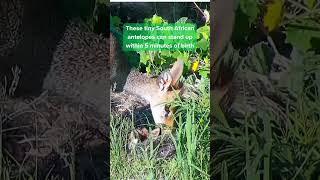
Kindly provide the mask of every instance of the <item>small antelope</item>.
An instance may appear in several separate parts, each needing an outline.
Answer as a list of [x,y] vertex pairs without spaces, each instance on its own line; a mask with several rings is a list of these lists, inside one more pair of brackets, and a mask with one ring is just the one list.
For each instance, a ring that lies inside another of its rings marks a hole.
[[150,104],[153,117],[156,124],[164,124],[170,127],[172,127],[174,123],[172,116],[173,112],[166,107],[166,104],[172,102],[176,96],[180,94],[182,89],[179,83],[179,80],[182,74],[184,65],[182,60],[177,60],[174,64],[170,71],[164,72],[158,77],[152,77],[137,71],[138,70],[131,70],[127,74],[127,66],[123,65],[128,62],[125,60],[125,56],[121,53],[119,45],[112,33],[110,35],[110,61],[112,70],[111,71],[111,81],[115,82],[121,85],[123,81],[124,77],[126,77],[125,82],[123,86],[124,91],[138,96],[144,99]]
[[153,117],[156,124],[164,124],[170,127],[172,127],[174,123],[172,116],[173,112],[166,107],[166,104],[173,101],[177,95],[181,94],[181,86],[179,86],[179,80],[182,74],[183,70],[183,60],[177,60],[174,64],[172,68],[168,72],[164,72],[157,78],[151,77],[136,71],[131,71],[127,78],[127,81],[124,87],[124,90],[130,93],[132,93],[141,97],[151,104],[150,105]]

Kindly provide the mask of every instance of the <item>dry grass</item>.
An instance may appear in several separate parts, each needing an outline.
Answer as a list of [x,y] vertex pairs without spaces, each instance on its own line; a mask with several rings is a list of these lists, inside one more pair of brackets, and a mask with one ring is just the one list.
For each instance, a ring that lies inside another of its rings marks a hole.
[[[72,179],[85,178],[96,178],[101,179],[105,173],[106,166],[103,163],[96,167],[88,165],[84,166],[83,164],[95,164],[94,159],[100,159],[105,160],[105,147],[107,140],[107,130],[106,114],[98,113],[94,107],[76,102],[75,100],[57,95],[51,92],[43,92],[39,97],[19,98],[12,98],[7,95],[13,93],[19,77],[17,71],[13,71],[16,78],[6,91],[8,84],[5,82],[1,87],[1,94],[0,107],[2,126],[0,130],[3,141],[1,145],[1,161],[0,168],[4,170],[1,175],[1,179],[32,179],[36,177],[40,178],[55,179],[68,178]],[[96,172],[86,176],[87,171]],[[97,150],[102,152],[96,152]]]

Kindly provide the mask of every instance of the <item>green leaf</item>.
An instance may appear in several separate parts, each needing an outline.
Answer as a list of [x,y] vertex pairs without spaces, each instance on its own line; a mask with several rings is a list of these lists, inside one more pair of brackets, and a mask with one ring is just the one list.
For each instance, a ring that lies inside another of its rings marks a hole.
[[175,51],[172,55],[173,58],[177,59],[181,54],[181,52],[177,51]]
[[204,59],[205,64],[209,66],[210,66],[210,59],[207,55]]
[[295,25],[288,25],[287,30],[286,32],[287,36],[286,42],[293,44],[292,45],[305,52],[313,47],[311,41],[313,39],[319,39],[320,37],[320,24],[314,21],[310,20],[304,20],[301,24]]
[[196,37],[200,38],[200,33],[207,41],[209,39],[210,33],[210,26],[206,25],[204,26],[203,26],[197,29],[197,32],[198,36]]
[[268,30],[270,32],[278,28],[283,18],[283,11],[284,1],[282,0],[276,0],[278,1],[273,1],[267,4],[266,7],[266,12],[264,17],[263,20],[264,28],[265,26]]
[[175,23],[187,23],[185,22],[189,19],[186,17],[182,17]]
[[160,24],[164,22],[163,18],[159,16],[155,15],[153,15],[153,17],[151,19],[151,23],[154,24]]
[[316,0],[304,0],[306,4],[309,9],[313,9],[314,6],[316,2]]
[[204,51],[205,51],[209,48],[209,44],[208,41],[206,41],[203,37],[201,40],[197,42],[197,48],[199,48],[203,50]]
[[210,70],[208,69],[200,69],[199,71],[199,75],[203,77],[204,78],[208,78],[208,76],[210,72]]
[[249,21],[251,25],[257,18],[259,13],[258,1],[254,0],[240,0],[240,7],[243,12],[249,17]]
[[224,160],[222,163],[222,168],[221,179],[224,180],[229,180],[228,175],[228,171],[227,162]]
[[140,63],[144,64],[145,66],[147,63],[149,59],[150,61],[150,55],[144,51],[140,52]]
[[184,64],[188,67],[189,70],[191,67],[192,63],[189,59],[190,55],[189,57],[189,53],[185,52],[181,53],[180,51],[179,54],[176,59],[180,59],[183,60]]
[[112,25],[116,27],[119,27],[122,23],[121,24],[121,19],[117,16],[111,16],[110,20]]
[[171,55],[170,51],[166,50],[162,50],[164,51],[161,51],[161,56],[170,57],[171,57]]
[[149,63],[149,66],[146,67],[146,71],[148,75],[149,74],[151,73],[151,68]]

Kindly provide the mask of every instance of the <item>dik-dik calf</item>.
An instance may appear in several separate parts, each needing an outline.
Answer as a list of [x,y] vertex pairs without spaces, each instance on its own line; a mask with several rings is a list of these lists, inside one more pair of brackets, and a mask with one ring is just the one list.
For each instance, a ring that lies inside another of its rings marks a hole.
[[154,120],[156,124],[164,124],[172,127],[174,122],[172,117],[173,113],[168,107],[167,109],[167,104],[173,101],[181,92],[182,87],[179,81],[182,74],[184,65],[182,60],[177,60],[169,71],[164,72],[158,77],[153,77],[143,73],[139,72],[135,69],[131,69],[130,72],[126,69],[128,63],[125,57],[121,51],[119,44],[113,34],[110,35],[110,51],[111,72],[111,78],[118,84],[122,84],[117,82],[120,78],[125,81],[123,88],[123,90],[127,92],[138,96],[142,98],[150,104],[151,109]]

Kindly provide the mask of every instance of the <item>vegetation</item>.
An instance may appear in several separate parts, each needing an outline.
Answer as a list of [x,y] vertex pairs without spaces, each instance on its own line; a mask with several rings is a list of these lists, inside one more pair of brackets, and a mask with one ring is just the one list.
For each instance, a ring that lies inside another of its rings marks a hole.
[[[116,179],[201,179],[209,179],[209,162],[210,154],[209,113],[209,79],[204,79],[197,83],[193,82],[196,78],[193,75],[184,81],[189,88],[194,88],[194,85],[199,86],[197,91],[198,95],[187,99],[178,99],[171,105],[178,108],[175,115],[177,123],[177,126],[173,134],[164,134],[159,137],[161,143],[153,143],[155,139],[149,138],[145,144],[139,146],[130,153],[128,145],[129,140],[128,135],[135,129],[134,124],[135,119],[125,118],[115,114],[111,118],[111,130],[110,134],[111,144],[110,162],[111,168],[111,178]],[[168,158],[163,158],[157,154],[164,146],[174,146],[176,154]]]
[[[222,103],[212,102],[213,106],[212,112],[214,117],[212,139],[214,156],[212,157],[213,175],[222,179],[319,179],[320,175],[319,168],[319,151],[320,145],[319,134],[320,72],[320,58],[319,53],[320,25],[319,21],[320,13],[320,5],[318,1],[294,1],[296,0],[266,2],[238,0],[239,6],[237,12],[237,21],[233,38],[233,47],[229,46],[226,54],[217,67],[219,70],[228,67],[235,75],[228,93],[232,100],[232,105]],[[218,93],[212,93],[211,99],[222,99]],[[236,31],[242,29],[241,33]]]
[[[184,74],[189,75],[193,72],[197,72],[201,77],[205,78],[209,78],[210,54],[210,47],[209,49],[210,41],[209,39],[210,35],[210,31],[209,22],[208,22],[202,26],[197,28],[197,43],[195,51],[170,51],[166,50],[160,51],[144,51],[138,52],[140,58],[129,58],[131,64],[135,66],[140,67],[140,70],[144,69],[149,74],[153,74],[158,75],[166,69],[178,59],[182,59],[184,61],[186,69]],[[121,34],[123,22],[121,22],[120,18],[116,16],[111,16],[110,20],[111,22],[111,28]],[[158,24],[162,24],[169,23],[164,19],[156,14],[149,18],[145,18],[144,22],[148,22],[153,25]],[[184,23],[191,22],[193,21],[185,17],[181,17],[176,23]]]
[[[68,132],[71,128],[53,128],[55,121],[49,123],[45,132],[58,132],[62,129],[64,133],[59,133],[63,136],[50,136],[46,139],[41,135],[37,134],[43,126],[37,124],[50,121],[44,117],[55,110],[46,111],[44,104],[36,107],[39,103],[46,102],[48,94],[44,93],[39,97],[24,97],[14,99],[15,91],[18,85],[19,78],[22,73],[13,67],[12,71],[13,75],[9,74],[5,74],[8,78],[0,78],[0,91],[0,179],[8,180],[11,179],[26,179],[30,180],[39,178],[54,180],[67,179],[88,178],[88,172],[79,172],[79,168],[83,162],[90,164],[92,152],[83,153],[81,148],[75,150],[75,144],[73,140],[76,136],[68,137]],[[19,8],[10,9],[10,16],[13,14],[21,14],[21,12],[15,12],[23,9],[37,12],[42,15],[41,11],[47,11],[50,13],[57,13],[66,19],[71,20],[75,20],[72,18],[81,18],[91,28],[92,32],[106,35],[108,26],[107,19],[108,14],[107,11],[108,1],[97,1],[93,0],[87,1],[80,0],[80,1],[67,0],[65,1],[55,1],[54,5],[60,5],[57,12],[55,7],[50,7],[49,10],[42,4],[37,2],[23,2],[22,6],[19,1],[9,1],[8,6],[1,7],[1,10],[6,10],[2,8],[18,7],[23,6]],[[43,151],[41,143],[45,143],[50,146],[55,146],[53,153],[49,155],[37,154],[38,151]],[[48,159],[48,166],[44,167],[40,162],[52,154],[59,158]],[[70,141],[62,146],[59,141],[65,137],[70,138]],[[77,121],[73,125],[77,127],[71,129],[77,131],[83,122]],[[11,110],[10,108],[13,104],[20,107],[19,104],[26,104],[25,106]],[[27,27],[17,26],[14,28],[26,29],[31,28],[35,30],[34,26]],[[20,16],[15,19],[17,23],[27,18]],[[43,117],[37,123],[31,120],[37,119],[38,115]],[[36,25],[37,20],[30,19],[30,24]],[[51,140],[55,138],[59,139],[56,146]],[[48,42],[43,42],[42,47],[49,47]],[[107,168],[105,164],[100,165],[101,169]],[[66,122],[71,119],[66,118],[61,121]],[[20,37],[22,34],[16,34],[8,33]],[[14,64],[22,62],[19,58]],[[34,59],[33,62],[39,61],[44,59]],[[29,148],[24,144],[29,144],[33,148]],[[42,36],[48,33],[45,29]],[[14,76],[13,83],[9,79]],[[89,155],[90,157],[86,159],[84,155]],[[98,172],[97,167],[95,167],[96,172],[90,171],[94,173]],[[0,24],[6,26],[5,21]],[[64,148],[68,149],[66,151],[60,150]],[[46,169],[52,163],[50,169]],[[24,82],[21,84],[28,84],[28,82]],[[35,117],[24,117],[30,115]],[[34,65],[36,70],[38,65]],[[46,20],[46,17],[40,19]],[[53,109],[59,109],[52,106]],[[88,141],[82,139],[82,142]],[[59,22],[51,24],[59,24]],[[62,112],[58,110],[58,114]],[[88,133],[84,131],[80,133]],[[33,15],[28,16],[33,18]],[[98,156],[96,152],[95,157]],[[39,49],[34,50],[39,51]]]
[[[120,179],[209,179],[210,137],[209,123],[210,105],[209,88],[210,82],[209,78],[210,54],[209,46],[210,32],[209,21],[197,28],[197,44],[196,51],[145,51],[137,52],[138,56],[128,53],[130,63],[141,71],[149,74],[158,75],[162,72],[170,67],[178,58],[183,60],[185,66],[182,81],[186,90],[190,92],[191,96],[178,98],[169,105],[176,108],[175,119],[177,126],[172,133],[163,133],[157,140],[161,143],[154,143],[155,141],[151,136],[146,142],[138,144],[136,148],[132,151],[129,147],[130,138],[129,134],[136,128],[134,126],[136,119],[120,116],[114,113],[111,118],[111,130],[110,134],[111,138],[111,174],[111,178]],[[120,40],[123,22],[116,16],[111,16],[111,30],[117,33]],[[175,150],[172,156],[164,158],[158,154],[161,148],[173,146]],[[168,22],[158,15],[154,15],[143,20],[152,24],[161,24]],[[178,23],[193,22],[193,20],[186,17],[180,17]]]

